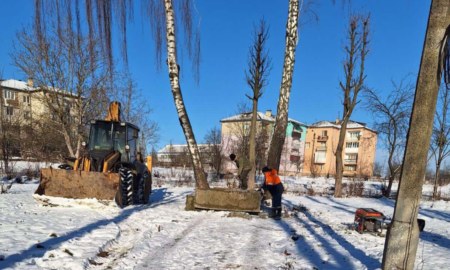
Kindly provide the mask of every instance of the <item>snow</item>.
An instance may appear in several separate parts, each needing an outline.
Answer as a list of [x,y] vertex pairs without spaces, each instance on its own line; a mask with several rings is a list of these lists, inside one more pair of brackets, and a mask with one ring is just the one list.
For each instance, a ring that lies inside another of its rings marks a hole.
[[18,90],[27,91],[32,91],[37,89],[38,88],[30,87],[27,83],[27,82],[20,81],[18,80],[9,79],[7,80],[1,81],[0,84],[3,87],[10,88]]
[[295,120],[291,118],[288,118],[288,121],[299,125],[307,127],[307,125],[305,123]]
[[[340,129],[341,127],[341,125],[336,123],[337,122],[324,121],[319,121],[308,126],[312,128],[315,127],[332,127]],[[356,121],[349,120],[348,124],[347,122],[347,127],[348,129],[361,128],[365,128],[372,131],[376,132],[376,131],[368,127],[367,127],[365,123],[356,122]]]
[[[380,269],[385,238],[369,234],[360,235],[349,228],[357,208],[366,207],[375,208],[391,218],[393,213],[394,201],[388,199],[362,198],[343,198],[300,196],[292,193],[284,194],[283,201],[286,217],[279,221],[252,216],[248,219],[236,217],[227,217],[228,213],[208,211],[190,212],[184,210],[186,195],[194,192],[193,188],[164,186],[154,188],[150,204],[119,209],[114,203],[99,201],[95,199],[75,200],[32,195],[39,184],[35,181],[24,185],[14,184],[9,194],[0,194],[0,269],[215,269]],[[420,269],[445,269],[450,262],[450,203],[443,201],[433,202],[422,202],[419,217],[426,220],[425,231],[421,233],[416,265]],[[308,181],[316,182],[312,186],[317,189],[319,185],[328,186],[326,179],[303,179],[299,187]],[[301,205],[310,210],[298,213],[292,209]],[[286,185],[294,185],[289,179],[285,179]],[[38,243],[44,248],[36,248]]]
[[[163,154],[182,153],[188,153],[188,147],[186,144],[182,145],[167,144],[165,147],[158,151],[158,154]],[[209,145],[207,144],[197,144],[199,151],[204,151],[208,149]]]

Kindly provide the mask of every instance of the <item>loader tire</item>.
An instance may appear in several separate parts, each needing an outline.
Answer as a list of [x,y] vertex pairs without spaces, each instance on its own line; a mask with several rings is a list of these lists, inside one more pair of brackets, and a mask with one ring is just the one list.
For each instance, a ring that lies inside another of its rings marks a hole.
[[133,193],[134,197],[133,203],[136,204],[144,204],[146,203],[145,196],[145,188],[146,178],[148,178],[148,174],[146,173],[138,179],[138,187],[137,192]]
[[120,180],[121,186],[120,186],[122,193],[121,191],[122,201],[122,207],[133,204],[133,175],[131,170],[127,168],[121,168],[120,171]]

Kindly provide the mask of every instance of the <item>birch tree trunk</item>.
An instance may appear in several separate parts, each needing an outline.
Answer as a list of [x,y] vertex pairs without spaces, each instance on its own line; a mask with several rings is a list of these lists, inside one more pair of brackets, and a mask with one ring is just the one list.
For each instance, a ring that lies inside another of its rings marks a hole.
[[256,163],[256,138],[257,126],[256,128],[257,120],[257,112],[258,100],[254,99],[253,98],[253,103],[252,118],[251,122],[250,139],[249,159],[252,164],[252,169],[249,175],[248,184],[248,190],[250,190],[254,189],[255,185]]
[[298,29],[299,7],[299,0],[289,0],[289,5],[288,18],[286,26],[286,36],[285,53],[280,93],[278,101],[276,120],[272,137],[269,149],[268,160],[268,166],[279,171],[282,153],[286,135],[286,131],[288,120],[288,110],[294,67],[296,46],[298,42]]
[[419,239],[419,230],[417,222],[417,218],[422,191],[423,180],[426,170],[428,150],[433,127],[433,122],[441,78],[440,69],[440,46],[450,22],[450,0],[433,0],[431,6],[421,62],[416,86],[416,90],[408,134],[398,193],[393,218],[387,234],[384,250],[382,266],[384,270],[398,269],[413,270]]
[[191,157],[192,165],[193,165],[197,188],[210,188],[206,178],[205,172],[204,172],[197,145],[192,129],[190,121],[186,111],[180,87],[179,76],[179,66],[177,63],[176,55],[175,22],[173,5],[171,0],[164,0],[165,11],[166,15],[166,34],[168,55],[167,62],[172,93],[179,118],[180,124],[183,130]]

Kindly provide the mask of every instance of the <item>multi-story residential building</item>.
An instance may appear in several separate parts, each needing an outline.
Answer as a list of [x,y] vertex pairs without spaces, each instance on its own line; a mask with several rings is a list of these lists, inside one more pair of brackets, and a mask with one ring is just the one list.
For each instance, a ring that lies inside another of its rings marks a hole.
[[[306,137],[303,174],[307,175],[312,174],[327,176],[334,176],[336,173],[336,160],[335,153],[339,139],[340,127],[340,122],[338,118],[335,122],[326,121],[322,121],[309,125]],[[344,143],[343,158],[344,176],[350,176],[371,177],[373,173],[373,169],[377,139],[377,132],[367,127],[365,123],[349,121],[347,125],[346,137]]]
[[[63,90],[51,90],[35,86],[31,78],[26,82],[11,79],[7,80],[0,80],[0,94],[2,98],[0,113],[1,118],[6,116],[12,126],[20,126],[33,131],[37,124],[41,124],[47,127],[54,125],[54,130],[59,130],[63,120],[68,134],[73,137],[77,136],[78,126],[74,124],[76,120],[78,111],[75,106],[77,97]],[[23,131],[18,140],[21,145],[25,143]],[[24,150],[28,148],[25,144],[20,147]],[[21,155],[25,157],[25,152],[21,150]],[[60,113],[56,113],[58,109]]]
[[[307,125],[301,122],[289,118],[286,133],[286,137],[280,164],[280,174],[293,175],[302,172],[304,149],[306,135]],[[232,153],[244,153],[248,156],[248,142],[249,142],[252,113],[244,113],[222,119],[221,124],[222,150],[226,156]],[[256,160],[258,169],[261,169],[267,159],[268,150],[271,136],[272,136],[275,122],[275,116],[269,110],[264,113],[258,112],[257,117]],[[237,169],[234,163],[227,161],[225,165],[225,170],[233,171]]]
[[0,113],[11,117],[16,120],[21,122],[30,119],[31,115],[31,93],[37,89],[33,85],[32,80],[25,82],[14,80],[7,80],[1,81],[0,79],[0,91],[2,98],[3,102],[2,107],[3,109]]
[[53,103],[55,108],[60,106],[56,104],[63,104],[64,109],[68,119],[68,122],[72,122],[76,115],[76,110],[72,110],[75,106],[75,101],[76,96],[61,90],[53,91],[49,91],[39,87],[35,87],[31,78],[26,82],[11,79],[9,80],[0,80],[0,91],[4,101],[3,105],[4,109],[1,113],[4,113],[9,116],[20,116],[27,120],[34,119],[49,118],[46,120],[56,120],[57,117],[50,107],[46,102]]

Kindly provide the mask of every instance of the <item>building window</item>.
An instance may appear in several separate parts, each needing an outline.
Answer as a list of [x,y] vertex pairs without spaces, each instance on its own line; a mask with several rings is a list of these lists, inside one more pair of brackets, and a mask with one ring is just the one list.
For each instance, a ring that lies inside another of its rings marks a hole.
[[347,142],[346,144],[346,148],[351,148],[355,149],[359,148],[359,142]]
[[323,131],[322,132],[322,137],[327,137],[327,131],[325,130]]
[[14,114],[14,108],[12,107],[6,107],[6,115],[11,116],[15,115]]
[[23,111],[24,117],[25,119],[29,119],[30,117],[30,112],[28,111]]
[[56,116],[53,112],[51,115],[51,119],[54,120],[56,120]]
[[326,152],[324,151],[319,151],[315,153],[315,163],[325,163],[326,161]]
[[307,149],[310,148],[310,142],[306,142],[305,145],[306,150]]
[[352,132],[348,132],[348,139],[359,139],[360,137],[360,131],[350,131]]
[[349,162],[356,163],[357,161],[358,155],[356,154],[345,154],[345,162]]
[[14,91],[6,90],[4,90],[4,98],[8,100],[13,100],[15,99],[15,95]]
[[345,170],[348,171],[356,171],[356,166],[345,166]]
[[23,98],[23,102],[29,104],[30,104],[30,96],[25,96],[24,94]]
[[244,126],[244,130],[249,130],[250,126],[250,124],[249,123],[245,123]]

